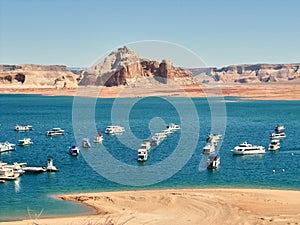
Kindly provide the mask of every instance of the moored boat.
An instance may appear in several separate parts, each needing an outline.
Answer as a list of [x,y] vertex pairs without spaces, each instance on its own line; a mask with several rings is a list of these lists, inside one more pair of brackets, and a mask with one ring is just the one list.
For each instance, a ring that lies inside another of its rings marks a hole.
[[91,144],[90,143],[89,138],[83,138],[82,145],[83,148],[91,148]]
[[276,139],[273,139],[269,145],[269,146],[268,150],[271,151],[275,151],[279,149],[280,149],[281,145],[280,144],[280,140]]
[[32,144],[33,144],[33,143],[30,138],[25,138],[18,141],[18,146],[28,146]]
[[27,163],[20,163],[14,162],[13,164],[9,164],[2,162],[0,162],[0,167],[3,167],[13,169],[13,171],[17,172],[20,175],[24,174],[26,172],[23,170],[23,166],[27,165],[25,164]]
[[124,132],[125,132],[125,128],[121,126],[107,126],[105,130],[105,133],[108,134],[120,134]]
[[217,146],[222,139],[222,135],[220,134],[211,134],[207,137],[206,141],[207,143],[211,143],[216,146]]
[[167,125],[166,128],[172,131],[175,130],[180,130],[181,129],[180,125],[173,123],[171,123]]
[[155,133],[154,137],[155,136],[156,136],[160,138],[162,140],[164,140],[167,136],[165,133],[161,132],[159,133]]
[[46,170],[48,172],[57,172],[60,170],[54,166],[53,163],[53,159],[49,158],[47,161],[47,165]]
[[273,133],[270,135],[270,139],[273,140],[275,139],[280,140],[286,138],[286,134],[283,132],[279,133]]
[[207,163],[207,169],[215,169],[219,167],[220,163],[220,155],[218,154],[211,154],[208,156]]
[[25,166],[21,168],[25,171],[25,174],[28,173],[26,174],[31,173],[39,173],[46,172],[46,167],[38,166]]
[[63,130],[60,128],[51,128],[53,129],[49,130],[46,132],[46,136],[57,136],[64,135],[64,130]]
[[211,143],[207,143],[203,149],[203,154],[210,154],[215,152],[215,145],[214,145]]
[[0,180],[14,180],[18,177],[21,175],[16,171],[15,172],[12,168],[2,167],[4,166],[0,167]]
[[98,133],[94,138],[94,143],[102,143],[104,139],[102,134],[103,133],[99,132]]
[[149,152],[151,148],[151,142],[148,140],[144,140],[142,144],[141,145],[140,149],[144,149],[148,151]]
[[162,141],[164,140],[160,137],[155,135],[151,138],[150,142],[151,146],[158,146],[161,142]]
[[69,148],[69,154],[73,156],[78,156],[80,151],[78,146],[75,144],[71,144],[71,146]]
[[171,129],[166,129],[162,131],[163,134],[168,135],[172,134],[173,133]]
[[284,125],[277,125],[274,130],[275,130],[276,133],[282,133],[286,130],[285,129]]
[[230,151],[232,151],[234,155],[243,155],[260,154],[264,154],[265,152],[265,148],[262,146],[253,145],[246,142],[243,142],[243,143],[237,146],[233,149]]
[[15,131],[32,131],[33,129],[34,128],[30,125],[16,125],[14,128]]
[[7,142],[1,142],[0,145],[0,153],[10,151],[16,150],[16,145],[14,144],[12,144],[6,141]]
[[148,151],[145,149],[138,149],[138,160],[139,162],[143,162],[147,161],[148,157]]

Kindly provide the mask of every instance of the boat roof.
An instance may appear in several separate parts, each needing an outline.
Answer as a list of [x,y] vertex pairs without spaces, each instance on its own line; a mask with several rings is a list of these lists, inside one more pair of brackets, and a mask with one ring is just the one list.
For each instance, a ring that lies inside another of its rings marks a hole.
[[77,147],[77,144],[73,143],[72,142],[71,147]]

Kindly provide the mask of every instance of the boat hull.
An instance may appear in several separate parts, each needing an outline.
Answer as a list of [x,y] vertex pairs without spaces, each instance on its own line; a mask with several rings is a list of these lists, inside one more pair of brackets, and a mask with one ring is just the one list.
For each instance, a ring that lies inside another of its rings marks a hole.
[[265,150],[251,150],[249,151],[232,151],[233,155],[252,155],[261,154],[265,154]]

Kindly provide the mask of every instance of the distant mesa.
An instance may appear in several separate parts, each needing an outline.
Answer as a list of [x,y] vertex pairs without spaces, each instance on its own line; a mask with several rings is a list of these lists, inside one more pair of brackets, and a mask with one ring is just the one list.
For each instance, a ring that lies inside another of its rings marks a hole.
[[78,86],[105,86],[110,87],[123,85],[131,87],[158,86],[173,83],[180,85],[209,84],[258,83],[281,82],[300,82],[300,63],[288,64],[254,64],[234,65],[221,68],[209,67],[211,68],[196,68],[184,69],[179,67],[175,67],[171,61],[167,60],[158,61],[143,58],[126,46],[124,46],[111,53],[101,62],[94,65],[89,68],[68,68],[63,65],[36,65],[32,64],[10,65],[0,65],[0,87],[11,88],[19,87],[24,88],[75,88]]
[[200,83],[209,83],[212,81],[216,82],[220,84],[233,83],[256,83],[279,82],[291,82],[300,81],[300,63],[296,63],[292,64],[252,64],[236,65],[224,67],[219,69],[214,67],[208,68],[203,68],[187,69],[193,73]]
[[168,60],[163,60],[160,62],[154,60],[146,59],[141,57],[128,47],[124,46],[111,53],[101,62],[92,66],[82,73],[80,78],[79,85],[93,85],[116,86],[122,85],[135,86],[147,86],[165,84],[169,82],[181,85],[204,84],[216,83],[221,84],[244,83],[256,83],[279,82],[300,82],[300,63],[288,64],[252,64],[236,65],[219,68],[212,67],[208,68],[198,68],[184,69],[173,66],[172,62]]
[[78,86],[77,76],[68,70],[66,66],[62,65],[43,65],[25,64],[20,65],[0,65],[0,85],[2,86],[14,88],[16,87],[33,88],[74,88]]

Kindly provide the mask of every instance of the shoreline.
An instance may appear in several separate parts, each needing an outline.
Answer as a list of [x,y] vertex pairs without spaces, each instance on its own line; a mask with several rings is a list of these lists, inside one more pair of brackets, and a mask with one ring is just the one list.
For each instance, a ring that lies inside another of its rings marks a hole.
[[73,88],[31,88],[9,87],[0,87],[1,94],[38,94],[46,96],[76,96],[100,98],[134,98],[154,96],[175,97],[230,97],[228,96],[237,97],[243,97],[242,100],[300,100],[300,83],[269,83],[267,84],[234,84],[202,85],[185,86],[167,85],[163,85],[152,87],[132,87],[124,86],[112,87],[92,86]]
[[128,224],[132,225],[145,224],[221,224],[283,224],[293,223],[297,224],[300,220],[300,190],[265,189],[243,188],[186,188],[182,189],[170,189],[136,190],[82,193],[55,195],[55,198],[67,201],[72,201],[94,209],[94,213],[86,215],[49,216],[41,218],[37,220],[26,220],[7,222],[0,222],[1,225],[23,225],[37,222],[43,224],[70,224],[74,225],[85,224],[108,224],[113,221],[117,224]]

